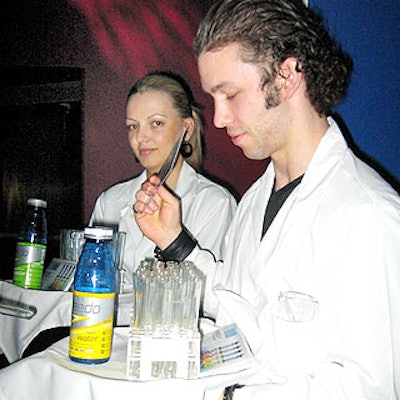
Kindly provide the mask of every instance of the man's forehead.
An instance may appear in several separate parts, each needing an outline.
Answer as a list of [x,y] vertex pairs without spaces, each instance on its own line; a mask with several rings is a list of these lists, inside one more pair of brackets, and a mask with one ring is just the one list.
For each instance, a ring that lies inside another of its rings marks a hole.
[[203,86],[207,92],[212,93],[225,89],[233,84],[230,78],[229,79],[230,74],[236,75],[242,61],[241,61],[237,51],[237,46],[229,45],[222,48],[205,52],[200,55],[198,59],[198,65],[200,78]]
[[201,55],[198,59],[198,65],[201,84],[204,91],[212,95],[219,93],[226,93],[235,90],[239,87],[243,88],[255,84],[262,86],[262,74],[259,66],[249,62],[243,61],[240,57],[236,49],[229,49],[226,47],[218,51],[207,52]]

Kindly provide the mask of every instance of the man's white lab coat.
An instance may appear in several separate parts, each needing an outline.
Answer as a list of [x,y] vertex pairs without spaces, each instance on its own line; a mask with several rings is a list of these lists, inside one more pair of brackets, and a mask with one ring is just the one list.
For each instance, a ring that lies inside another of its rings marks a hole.
[[[244,333],[256,357],[257,365],[251,373],[237,374],[236,381],[247,386],[235,391],[234,399],[297,400],[394,400],[400,398],[400,202],[398,194],[372,170],[351,152],[335,122],[329,118],[330,127],[322,139],[310,163],[300,184],[287,199],[264,237],[260,241],[264,214],[275,177],[273,162],[269,165],[265,173],[247,192],[240,203],[227,237],[227,254],[215,277],[206,254],[197,248],[188,256],[208,274],[206,305],[211,313],[217,312],[217,324],[221,326],[234,320]],[[231,376],[221,381],[220,385],[236,382]]]

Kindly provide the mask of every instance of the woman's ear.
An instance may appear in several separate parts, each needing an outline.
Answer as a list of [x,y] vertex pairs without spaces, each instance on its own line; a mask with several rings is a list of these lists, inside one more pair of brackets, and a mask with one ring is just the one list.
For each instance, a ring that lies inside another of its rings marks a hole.
[[301,66],[298,61],[295,57],[289,57],[281,64],[278,76],[278,87],[281,93],[281,98],[291,98],[298,89],[300,85],[303,80],[303,75],[301,70]]
[[184,140],[188,141],[192,136],[194,132],[194,119],[192,118],[187,118],[184,120],[184,124],[186,131],[185,135]]

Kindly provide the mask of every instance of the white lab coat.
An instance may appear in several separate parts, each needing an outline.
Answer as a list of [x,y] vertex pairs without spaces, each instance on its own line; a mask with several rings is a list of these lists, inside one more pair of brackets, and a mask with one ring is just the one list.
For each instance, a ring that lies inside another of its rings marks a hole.
[[[223,257],[223,246],[225,233],[231,222],[236,208],[236,201],[228,190],[196,172],[188,163],[184,162],[176,185],[175,192],[181,199],[182,221],[188,229],[197,239],[202,248],[211,250],[218,260]],[[90,224],[102,224],[118,226],[119,231],[126,232],[126,238],[123,267],[127,271],[126,278],[126,284],[132,284],[132,273],[143,260],[148,257],[154,257],[155,244],[142,234],[136,223],[131,206],[135,200],[135,194],[146,179],[146,174],[144,170],[141,175],[128,181],[114,185],[99,196],[97,200],[91,217]]]
[[[400,202],[398,194],[370,168],[356,157],[348,147],[336,123],[329,117],[330,127],[322,139],[301,182],[285,202],[263,239],[260,241],[264,213],[274,180],[274,166],[271,162],[265,173],[242,198],[227,237],[227,250],[224,265],[219,264],[217,272],[206,254],[197,248],[188,256],[208,275],[206,305],[213,314],[218,306],[217,323],[222,326],[234,320],[244,333],[254,353],[258,364],[251,372],[221,379],[220,386],[237,381],[247,386],[235,391],[234,399],[299,400],[400,400]],[[290,292],[300,292],[304,300],[288,299]]]

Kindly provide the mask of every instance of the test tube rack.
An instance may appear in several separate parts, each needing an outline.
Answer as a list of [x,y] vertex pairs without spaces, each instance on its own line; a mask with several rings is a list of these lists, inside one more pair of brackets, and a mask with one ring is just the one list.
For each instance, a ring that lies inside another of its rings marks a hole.
[[180,378],[185,379],[194,379],[198,377],[200,372],[200,335],[198,327],[200,300],[204,278],[192,262],[164,262],[156,260],[143,260],[133,275],[133,286],[134,302],[132,306],[131,329],[128,341],[126,371],[128,380],[146,380]]

